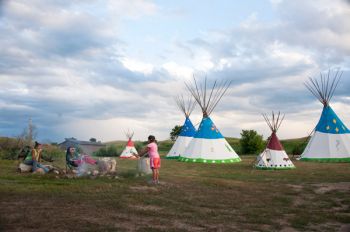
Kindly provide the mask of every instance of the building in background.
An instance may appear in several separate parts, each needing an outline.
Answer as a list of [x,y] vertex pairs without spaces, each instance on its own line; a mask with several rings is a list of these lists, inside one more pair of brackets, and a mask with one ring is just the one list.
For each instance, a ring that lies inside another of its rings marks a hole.
[[65,138],[65,141],[59,144],[59,147],[62,149],[66,150],[70,146],[78,148],[79,146],[80,151],[85,154],[92,155],[93,153],[94,152],[102,148],[104,148],[107,146],[99,141],[98,141],[90,139],[90,141],[82,141],[75,139],[77,138],[71,137],[73,138]]

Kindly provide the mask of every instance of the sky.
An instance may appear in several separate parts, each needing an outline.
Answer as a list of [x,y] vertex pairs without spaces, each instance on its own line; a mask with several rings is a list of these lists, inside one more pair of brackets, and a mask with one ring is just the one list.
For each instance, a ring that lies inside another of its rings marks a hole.
[[[37,129],[37,139],[42,141],[61,142],[66,138],[73,137],[83,140],[94,138],[103,142],[126,139],[124,132],[131,129],[135,132],[134,139],[145,140],[149,134],[155,135],[158,140],[168,139],[171,128],[184,122],[184,116],[174,103],[174,97],[180,94],[189,95],[184,82],[191,82],[194,75],[200,83],[206,76],[210,85],[215,80],[232,80],[232,85],[210,116],[225,137],[239,137],[242,130],[253,129],[266,137],[271,133],[261,114],[279,110],[286,115],[278,134],[281,139],[306,136],[313,130],[321,114],[322,106],[302,84],[310,77],[319,77],[321,73],[334,72],[339,69],[343,71],[342,79],[331,102],[331,106],[346,125],[350,126],[350,1],[344,0],[297,0],[293,1],[275,0],[219,1],[202,0],[157,1],[145,0],[38,0],[0,0],[0,136],[18,136],[27,125],[30,118]],[[198,106],[191,115],[192,122],[198,126],[203,115]]]

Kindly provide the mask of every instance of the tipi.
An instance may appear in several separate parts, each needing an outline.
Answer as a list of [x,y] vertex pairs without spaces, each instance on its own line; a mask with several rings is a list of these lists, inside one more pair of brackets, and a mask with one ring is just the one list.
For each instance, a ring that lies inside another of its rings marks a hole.
[[132,154],[138,154],[138,153],[134,146],[134,141],[133,143],[132,138],[134,134],[134,132],[130,132],[128,129],[128,132],[125,132],[126,137],[127,135],[128,140],[127,144],[125,148],[120,156],[120,158],[129,159],[136,159],[137,157]]
[[222,82],[219,84],[215,81],[211,90],[207,90],[207,81],[205,78],[204,86],[198,86],[195,77],[194,80],[194,84],[185,84],[199,105],[203,114],[203,118],[197,131],[184,152],[179,159],[180,161],[189,162],[216,163],[229,163],[242,161],[233,149],[222,135],[209,116],[212,112],[230,86],[230,82]]
[[329,103],[340,80],[342,73],[338,70],[331,81],[330,76],[331,72],[329,70],[328,75],[321,75],[320,80],[311,78],[304,84],[308,89],[323,105],[323,110],[319,121],[315,129],[315,133],[311,137],[309,142],[301,156],[300,160],[305,161],[330,162],[350,162],[350,131],[343,123],[330,106]]
[[274,112],[272,112],[272,117],[271,121],[266,114],[262,114],[265,120],[272,132],[266,147],[264,151],[258,156],[255,165],[256,169],[264,169],[269,170],[273,169],[277,170],[290,169],[296,168],[292,162],[289,158],[285,151],[276,134],[284,118],[284,114],[280,119],[280,111],[276,117],[275,116]]
[[195,102],[192,97],[189,97],[187,101],[185,100],[183,96],[179,96],[175,98],[175,101],[182,112],[184,113],[185,117],[185,121],[179,134],[174,144],[169,152],[166,157],[168,159],[178,159],[183,153],[196,132],[196,130],[191,121],[189,117],[193,110],[195,106]]

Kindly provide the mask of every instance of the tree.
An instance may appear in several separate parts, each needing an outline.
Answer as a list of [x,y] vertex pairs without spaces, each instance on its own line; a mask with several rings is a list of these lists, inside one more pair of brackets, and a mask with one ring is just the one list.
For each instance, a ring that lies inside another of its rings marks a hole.
[[255,130],[242,130],[241,135],[240,143],[241,147],[241,150],[242,154],[256,154],[261,151],[264,147],[263,136],[258,134],[257,133]]
[[88,141],[93,142],[97,142],[97,139],[95,138],[90,138],[90,140]]
[[178,125],[176,125],[172,130],[170,133],[170,139],[173,141],[175,141],[180,133],[182,129],[182,126]]
[[37,136],[37,130],[36,125],[33,124],[31,118],[29,118],[28,122],[28,126],[25,128],[24,129],[22,133],[17,137],[18,139],[18,140],[22,141],[23,145],[25,145],[32,146],[33,142]]

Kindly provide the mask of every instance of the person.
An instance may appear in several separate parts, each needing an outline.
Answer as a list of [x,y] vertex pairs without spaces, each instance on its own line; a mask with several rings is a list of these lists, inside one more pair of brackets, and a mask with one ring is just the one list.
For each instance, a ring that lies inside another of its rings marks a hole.
[[69,146],[66,151],[66,162],[68,166],[73,167],[73,168],[78,167],[77,160],[79,160],[79,156],[74,147],[71,147]]
[[29,146],[27,145],[19,151],[17,158],[20,161],[24,161],[27,157],[27,156],[31,155],[31,150],[33,149]]
[[148,155],[150,159],[150,166],[152,170],[152,182],[155,184],[159,184],[159,171],[161,164],[160,155],[159,157],[158,148],[157,142],[154,135],[149,135],[148,138],[148,145],[137,155],[138,154],[133,154],[140,157],[141,157],[147,154],[149,154]]
[[82,164],[83,163],[93,164],[97,164],[97,161],[90,156],[88,155],[81,155],[77,153],[75,148],[70,146],[67,148],[66,155],[66,161],[67,165],[75,168]]
[[41,162],[42,150],[42,144],[41,144],[36,141],[35,142],[34,148],[31,151],[31,155],[29,155],[25,158],[24,163],[27,165],[32,165],[32,172],[36,172],[40,170],[38,169],[42,169],[45,173],[49,172],[49,169],[40,163]]

